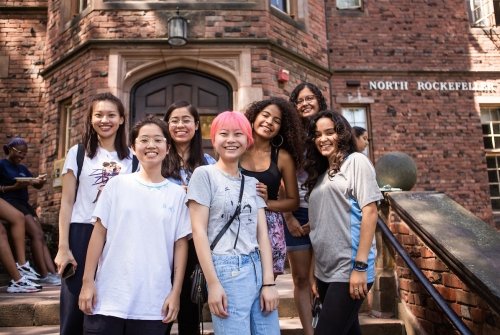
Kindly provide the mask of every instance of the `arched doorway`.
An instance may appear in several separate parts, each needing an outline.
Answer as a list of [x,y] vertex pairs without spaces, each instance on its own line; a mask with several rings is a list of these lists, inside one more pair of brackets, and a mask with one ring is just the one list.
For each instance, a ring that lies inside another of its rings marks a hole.
[[210,139],[210,125],[214,117],[219,113],[223,111],[230,110],[232,106],[232,91],[228,83],[206,74],[188,69],[178,69],[150,77],[136,84],[131,91],[131,125],[149,115],[154,115],[163,118],[167,108],[173,101],[184,100],[191,102],[198,110],[200,114],[200,126],[202,131],[204,142],[204,147],[207,149],[211,148]]

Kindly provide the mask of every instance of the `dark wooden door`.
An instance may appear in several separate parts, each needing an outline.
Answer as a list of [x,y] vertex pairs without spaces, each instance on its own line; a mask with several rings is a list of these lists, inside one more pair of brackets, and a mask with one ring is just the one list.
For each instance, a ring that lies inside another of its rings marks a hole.
[[214,117],[219,113],[231,109],[232,103],[232,91],[228,84],[218,79],[205,74],[185,69],[180,69],[147,79],[137,84],[132,90],[131,99],[131,125],[149,115],[156,115],[162,119],[169,105],[175,101],[184,100],[189,102],[198,109],[200,116],[200,125],[204,141],[204,147],[211,152],[210,133],[210,125]]

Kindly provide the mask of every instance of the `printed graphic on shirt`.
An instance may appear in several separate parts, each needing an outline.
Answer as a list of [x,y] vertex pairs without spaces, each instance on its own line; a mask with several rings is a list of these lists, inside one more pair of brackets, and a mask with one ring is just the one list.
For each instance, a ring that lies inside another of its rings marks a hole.
[[92,186],[98,185],[98,191],[93,203],[96,203],[104,187],[109,180],[113,177],[119,174],[123,166],[116,162],[112,161],[110,162],[102,162],[102,169],[94,169],[90,175],[92,178],[93,176],[95,180]]

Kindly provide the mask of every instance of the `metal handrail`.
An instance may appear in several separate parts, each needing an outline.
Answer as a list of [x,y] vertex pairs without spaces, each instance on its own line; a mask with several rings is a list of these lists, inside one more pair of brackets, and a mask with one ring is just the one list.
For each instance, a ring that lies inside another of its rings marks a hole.
[[459,332],[464,335],[472,335],[472,332],[459,317],[449,306],[441,295],[431,283],[410,257],[406,251],[380,217],[377,221],[378,228],[380,229],[387,240],[394,248],[397,253],[401,256],[404,261],[426,290],[446,316]]

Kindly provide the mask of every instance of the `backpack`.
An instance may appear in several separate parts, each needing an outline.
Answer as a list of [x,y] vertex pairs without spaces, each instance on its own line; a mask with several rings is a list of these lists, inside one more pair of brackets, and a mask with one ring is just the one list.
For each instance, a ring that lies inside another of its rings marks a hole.
[[[75,199],[76,202],[76,195],[78,190],[79,184],[79,178],[81,174],[83,164],[85,155],[85,149],[82,143],[78,143],[77,154],[77,171],[76,180]],[[136,156],[132,154],[132,172],[136,172],[138,168],[139,162]]]

